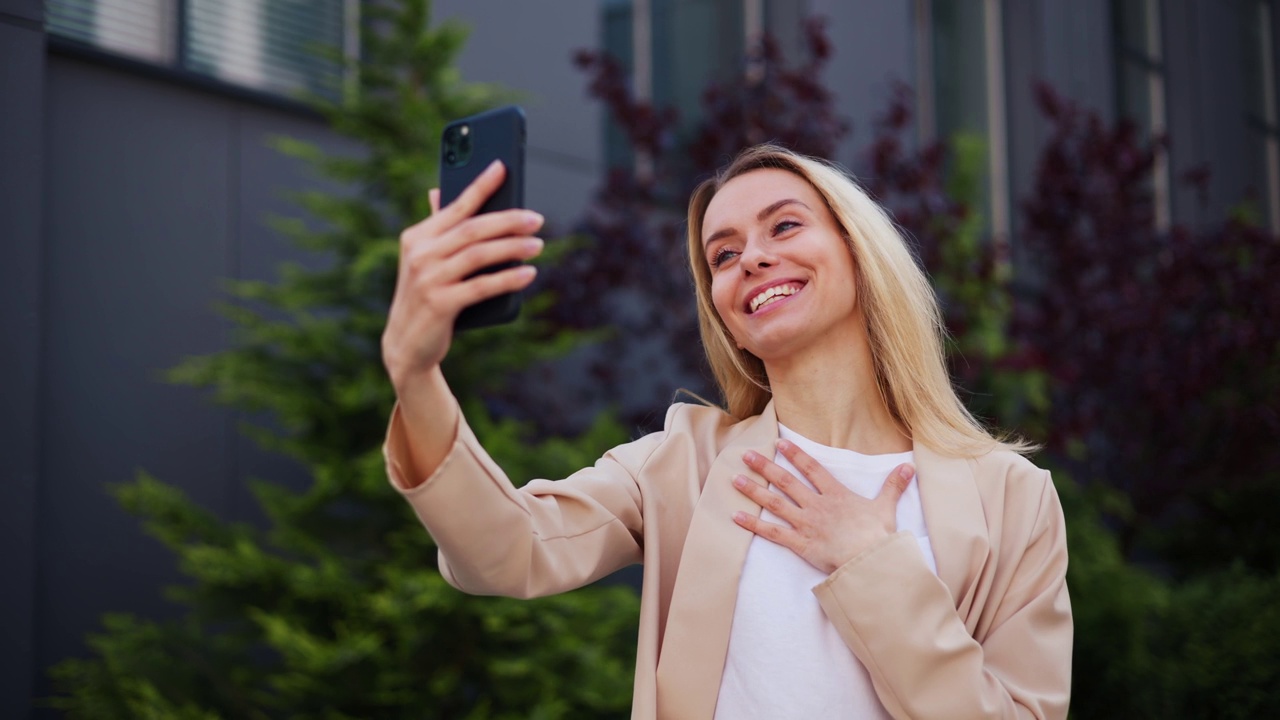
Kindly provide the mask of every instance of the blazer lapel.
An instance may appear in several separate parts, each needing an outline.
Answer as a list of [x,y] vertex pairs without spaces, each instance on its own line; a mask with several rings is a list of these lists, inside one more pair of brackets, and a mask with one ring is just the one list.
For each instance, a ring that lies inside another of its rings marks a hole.
[[977,585],[973,580],[984,565],[990,549],[986,517],[970,462],[962,458],[944,457],[915,442],[913,450],[924,517],[940,578],[949,590],[961,618],[969,625],[968,619]]
[[725,661],[741,573],[752,534],[732,521],[732,515],[738,511],[759,515],[762,509],[732,486],[732,478],[741,473],[763,485],[768,484],[746,466],[741,457],[749,449],[772,459],[778,434],[776,415],[771,401],[759,416],[743,423],[751,423],[720,452],[711,466],[689,526],[674,587],[657,669],[658,716],[664,719],[713,717]]

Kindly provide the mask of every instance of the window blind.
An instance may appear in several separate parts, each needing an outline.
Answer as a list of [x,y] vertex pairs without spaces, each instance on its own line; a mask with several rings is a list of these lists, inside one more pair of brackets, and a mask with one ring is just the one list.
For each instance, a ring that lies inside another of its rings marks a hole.
[[49,33],[135,59],[174,67],[223,81],[281,95],[293,95],[305,91],[332,97],[338,93],[343,71],[340,60],[319,54],[321,47],[342,53],[348,23],[356,21],[346,13],[355,7],[353,0],[47,0],[46,23]]

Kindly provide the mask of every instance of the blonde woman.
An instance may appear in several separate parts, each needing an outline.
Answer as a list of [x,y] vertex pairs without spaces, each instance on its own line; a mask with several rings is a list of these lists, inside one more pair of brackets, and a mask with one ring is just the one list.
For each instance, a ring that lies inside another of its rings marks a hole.
[[477,299],[524,287],[533,279],[528,267],[467,279],[479,267],[538,254],[540,217],[525,210],[472,216],[502,179],[502,168],[492,168],[456,201],[404,233],[400,278],[384,338],[384,357],[399,400],[385,444],[389,476],[439,545],[441,571],[450,583],[468,593],[532,597],[574,589],[636,562],[644,565],[633,718],[1065,718],[1069,699],[1073,620],[1066,586],[1067,551],[1061,507],[1048,474],[1021,457],[1027,447],[993,437],[965,411],[945,373],[940,314],[929,283],[888,216],[845,174],[822,162],[767,145],[749,149],[694,192],[689,205],[688,241],[703,343],[728,407],[673,404],[662,430],[610,451],[595,464],[559,481],[535,480],[517,490],[469,430],[440,370],[457,312]]

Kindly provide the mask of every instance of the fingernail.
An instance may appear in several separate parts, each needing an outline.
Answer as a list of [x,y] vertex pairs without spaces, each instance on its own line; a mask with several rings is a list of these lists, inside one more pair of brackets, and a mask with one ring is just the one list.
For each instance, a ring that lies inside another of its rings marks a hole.
[[745,487],[746,483],[746,479],[743,475],[738,475],[733,478],[732,482],[734,486],[740,488]]
[[485,174],[491,174],[495,173],[502,164],[500,160],[494,160],[489,164],[485,170]]
[[536,267],[532,265],[524,265],[517,269],[518,276],[522,278],[532,278],[536,275],[537,271]]
[[734,513],[733,518],[735,521],[740,523],[745,521],[746,517],[747,517],[745,513],[739,511]]
[[525,220],[526,225],[530,227],[539,227],[544,223],[545,219],[541,214],[530,210],[526,215]]
[[776,442],[776,447],[781,450],[785,452],[790,450],[792,446],[791,443],[783,439],[778,439]]
[[914,468],[908,465],[901,468],[899,471],[900,476],[904,479],[910,479],[914,473]]
[[743,456],[744,461],[748,463],[753,463],[758,460],[759,456],[755,451],[747,451]]
[[544,246],[544,241],[539,238],[532,238],[525,241],[524,244],[525,249],[531,252],[540,251]]

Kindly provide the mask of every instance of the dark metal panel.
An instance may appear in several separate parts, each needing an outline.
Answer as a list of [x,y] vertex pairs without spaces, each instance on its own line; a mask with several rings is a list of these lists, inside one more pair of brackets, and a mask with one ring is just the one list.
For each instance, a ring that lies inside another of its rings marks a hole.
[[[288,259],[317,262],[293,249],[264,224],[269,213],[292,211],[282,192],[316,185],[308,170],[266,146],[266,138],[281,132],[356,153],[355,143],[338,141],[316,119],[168,83],[59,55],[51,55],[48,83],[48,285],[46,391],[43,396],[44,470],[40,488],[38,616],[34,666],[41,669],[67,656],[84,654],[83,634],[98,628],[101,613],[124,610],[155,618],[175,612],[161,600],[161,587],[177,579],[174,559],[105,493],[105,484],[130,481],[140,468],[184,489],[202,506],[232,520],[262,520],[243,480],[251,476],[301,484],[306,476],[295,464],[256,449],[235,430],[236,414],[213,405],[206,394],[161,382],[161,373],[185,357],[219,351],[228,343],[227,325],[211,308],[225,277],[273,278],[276,266]],[[38,692],[47,695],[50,686],[41,679]]]
[[224,274],[230,228],[228,111],[225,102],[60,57],[51,57],[48,72],[48,186],[46,224],[48,274],[42,474],[40,490],[37,660],[41,669],[67,656],[84,653],[83,635],[98,628],[104,611],[130,611],[152,616],[169,613],[159,589],[176,578],[174,560],[105,492],[108,484],[130,481],[142,469],[185,490],[202,505],[220,513],[225,506],[224,468],[229,429],[227,412],[213,408],[201,393],[161,382],[161,373],[186,356],[217,350],[225,341],[225,324],[210,312],[215,277]]
[[[1191,2],[1165,2],[1168,14],[1165,26],[1167,45],[1165,54],[1169,68],[1167,84],[1174,220],[1197,227],[1223,218],[1228,209],[1244,200],[1251,179],[1248,158],[1255,136],[1246,122],[1249,89],[1245,85],[1245,45],[1240,12],[1244,3],[1222,3],[1215,0],[1195,0]],[[1195,189],[1179,179],[1185,172],[1205,163],[1211,171],[1206,204]],[[1264,203],[1257,208],[1265,213]],[[1265,203],[1265,195],[1257,199]]]
[[1087,107],[1099,110],[1108,118],[1112,100],[1113,55],[1109,15],[1109,0],[1039,0],[1044,62],[1044,76],[1058,91]]
[[1015,242],[1022,223],[1021,205],[1032,190],[1039,152],[1046,136],[1045,125],[1034,99],[1034,85],[1045,77],[1045,59],[1042,53],[1043,47],[1042,3],[1023,0],[1004,0],[1002,6],[1004,26],[1004,46],[1010,194],[1011,208],[1011,237]]
[[1012,221],[1015,259],[1018,259],[1017,234],[1023,225],[1022,204],[1033,191],[1039,159],[1049,135],[1048,123],[1036,103],[1034,88],[1038,82],[1046,82],[1055,92],[1107,118],[1113,117],[1111,35],[1107,0],[1003,0],[1004,35]]
[[[526,110],[528,132],[527,201],[563,229],[580,218],[603,172],[603,106],[586,95],[586,76],[572,65],[573,54],[580,49],[597,49],[600,44],[600,3],[561,2],[517,3],[501,0],[439,0],[432,5],[436,20],[456,19],[469,24],[471,33],[459,60],[459,69],[466,81],[496,83],[521,93],[517,100]],[[577,179],[567,186],[556,185],[568,175]]]
[[833,52],[824,80],[834,93],[837,113],[851,120],[853,131],[838,150],[837,159],[857,171],[863,170],[866,160],[861,153],[871,142],[874,136],[873,121],[887,108],[893,86],[899,81],[915,86],[913,2],[850,3],[837,0],[814,0],[809,4],[812,12],[828,19],[828,31],[832,42]]
[[0,16],[8,15],[35,23],[42,23],[44,14],[43,2],[39,0],[0,0]]
[[0,107],[6,108],[0,114],[0,246],[4,247],[0,270],[0,418],[0,477],[4,490],[4,501],[0,506],[0,576],[6,588],[0,595],[0,714],[18,720],[29,717],[35,677],[33,639],[36,543],[36,502],[39,479],[39,405],[43,252],[41,233],[43,138],[44,39],[42,31],[0,21]]
[[[270,217],[309,217],[286,197],[288,193],[306,189],[322,189],[335,192],[343,191],[336,184],[319,182],[308,166],[281,154],[268,145],[272,137],[283,135],[313,143],[333,152],[355,157],[361,150],[353,141],[337,138],[319,122],[266,108],[241,104],[233,116],[235,163],[231,171],[235,181],[233,193],[234,223],[227,274],[242,279],[276,281],[281,263],[291,262],[318,268],[324,261],[318,254],[301,252],[268,226]],[[290,459],[263,450],[234,428],[227,468],[228,500],[228,518],[261,524],[266,521],[246,482],[247,478],[257,478],[300,489],[309,483],[306,469]],[[236,423],[244,418],[236,413]]]

